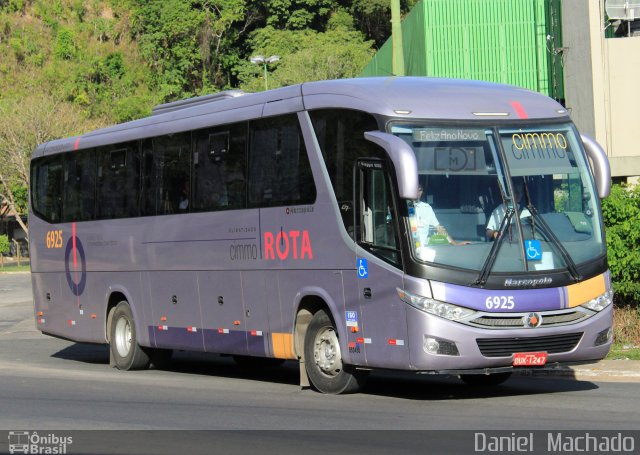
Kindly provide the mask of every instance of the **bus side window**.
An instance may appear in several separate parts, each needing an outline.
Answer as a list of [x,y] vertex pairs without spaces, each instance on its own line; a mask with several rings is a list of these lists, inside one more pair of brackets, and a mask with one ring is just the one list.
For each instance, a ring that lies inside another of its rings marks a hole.
[[96,163],[94,150],[83,150],[77,152],[65,154],[64,159],[64,190],[63,213],[62,218],[64,222],[85,221],[95,219],[95,183]]
[[157,178],[156,174],[160,168],[157,165],[153,151],[153,143],[151,139],[147,139],[142,142],[141,150],[142,156],[141,172],[142,176],[142,189],[140,198],[141,210],[141,215],[146,216],[159,214],[159,212],[156,201],[160,201],[159,190],[155,183]]
[[250,122],[249,175],[249,206],[254,207],[263,207],[314,203],[316,196],[316,191],[306,150],[296,115],[287,115]]
[[370,250],[374,254],[391,263],[396,265],[400,264],[399,242],[395,209],[386,172],[381,168],[375,168],[367,167],[369,163],[359,165],[356,200],[359,208],[358,230],[359,229],[357,241],[365,248]]
[[209,211],[244,208],[246,203],[246,149],[247,123],[243,122],[212,129],[202,130],[194,133],[194,146],[193,175],[195,192],[193,210],[198,211]]
[[185,188],[190,188],[191,146],[191,133],[178,133],[170,135],[161,136],[143,142],[142,148],[143,160],[142,168],[143,178],[143,204],[142,215],[154,215],[171,214],[188,210],[188,203],[186,210],[180,210],[181,206],[186,206],[183,200]]
[[354,169],[357,158],[372,157],[383,159],[386,155],[382,149],[375,146],[364,138],[365,132],[379,129],[376,120],[371,114],[359,111],[347,109],[321,109],[310,112],[315,134],[322,152],[322,156],[337,200],[345,229],[353,239],[354,231],[353,197]]
[[61,221],[62,209],[62,182],[63,174],[62,159],[61,155],[58,155],[39,159],[34,165],[35,180],[32,184],[32,198],[34,211],[38,214],[45,220],[51,223],[56,223]]
[[98,148],[97,213],[97,219],[109,219],[138,216],[138,198],[140,170],[138,147],[136,142]]
[[170,214],[177,213],[179,209],[181,200],[185,186],[190,188],[190,175],[191,141],[190,133],[177,133],[177,134],[162,136],[154,139],[154,154],[161,156],[160,181],[162,190],[160,194],[162,201],[160,205],[160,214]]

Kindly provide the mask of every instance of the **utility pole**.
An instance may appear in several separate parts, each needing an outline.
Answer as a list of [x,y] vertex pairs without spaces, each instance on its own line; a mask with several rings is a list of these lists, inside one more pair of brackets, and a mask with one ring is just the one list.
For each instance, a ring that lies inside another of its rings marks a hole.
[[392,40],[393,58],[392,71],[395,76],[404,76],[405,74],[403,49],[402,34],[400,11],[400,0],[391,0],[391,12],[392,34]]

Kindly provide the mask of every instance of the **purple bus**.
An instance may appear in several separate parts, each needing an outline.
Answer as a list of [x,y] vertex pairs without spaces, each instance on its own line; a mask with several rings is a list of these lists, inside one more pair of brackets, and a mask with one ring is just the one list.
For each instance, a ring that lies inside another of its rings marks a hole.
[[110,344],[111,364],[124,371],[166,364],[175,349],[229,354],[243,364],[264,365],[290,359],[300,362],[300,383],[326,393],[357,392],[372,369],[404,370],[424,374],[452,374],[473,385],[495,385],[505,381],[514,370],[603,359],[612,344],[612,293],[599,199],[609,194],[610,172],[606,155],[596,142],[579,134],[562,105],[542,95],[516,87],[473,81],[402,77],[318,81],[252,94],[234,90],[158,106],[147,118],[40,145],[32,156],[30,203],[31,264],[37,328],[44,333],[80,342]]

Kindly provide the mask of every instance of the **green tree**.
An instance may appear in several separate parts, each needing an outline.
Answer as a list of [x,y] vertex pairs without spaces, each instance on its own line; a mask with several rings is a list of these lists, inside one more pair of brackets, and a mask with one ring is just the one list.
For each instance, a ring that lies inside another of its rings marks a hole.
[[10,244],[7,235],[0,235],[0,265],[1,263],[3,267],[4,265],[4,255],[5,255],[9,252],[10,248]]
[[[356,77],[372,55],[371,42],[365,41],[361,33],[341,27],[322,33],[306,30],[293,31],[287,30],[276,30],[269,26],[256,31],[250,41],[255,54],[271,55],[276,54],[282,58],[268,75],[270,88],[316,80]],[[245,63],[239,73],[242,88],[249,91],[264,90],[262,67]]]
[[[209,93],[226,87],[233,86],[235,81],[233,75],[235,66],[243,57],[243,44],[249,30],[250,30],[264,19],[257,5],[245,0],[226,0],[215,2],[205,2],[204,19],[198,38],[201,57],[201,85],[194,91],[199,94]],[[253,3],[261,3],[254,0]]]
[[602,201],[603,216],[606,230],[608,253],[608,260],[614,288],[616,295],[616,304],[637,304],[640,300],[640,251],[638,247],[640,243],[640,196],[640,184],[633,187],[621,185],[613,185],[610,196]]
[[61,59],[66,60],[70,60],[75,57],[77,51],[76,46],[76,37],[74,31],[68,28],[64,27],[59,29],[57,35],[55,44],[54,51],[55,56]]
[[11,12],[16,12],[24,15],[27,3],[26,0],[4,0],[0,2],[0,9],[6,9]]
[[246,38],[247,32],[262,19],[260,8],[256,8],[257,0],[250,5],[248,0],[229,0],[207,1],[185,0],[153,0],[149,1],[131,0],[133,7],[133,23],[132,32],[153,75],[153,82],[162,102],[190,96],[204,92],[214,92],[231,84],[234,65],[243,58],[241,54],[242,40]]
[[295,30],[310,29],[318,31],[324,31],[324,27],[331,12],[337,8],[337,2],[332,0],[269,0],[265,2],[267,14],[267,25],[279,29]]
[[[351,7],[351,11],[355,19],[358,28],[367,38],[373,40],[377,48],[381,47],[391,34],[391,23],[390,0],[353,0]],[[401,10],[403,15],[407,13],[414,7],[418,0],[401,0]]]
[[[29,162],[31,154],[39,144],[55,139],[81,133],[101,126],[100,120],[89,120],[84,117],[80,109],[68,103],[57,101],[49,95],[36,93],[24,97],[5,100],[0,100],[0,116],[4,125],[0,130],[0,200],[9,205],[21,214],[25,214],[26,208],[26,192],[29,185]],[[17,220],[27,233],[26,228],[18,216]]]
[[139,5],[134,12],[134,23],[133,32],[139,43],[142,54],[153,73],[154,81],[162,100],[168,100],[192,95],[192,89],[200,79],[201,55],[197,38],[203,24],[205,16],[202,10],[195,7],[195,1],[177,0],[152,0],[148,2],[134,2]]
[[24,185],[19,184],[15,184],[11,189],[14,198],[15,210],[20,214],[25,216],[28,212],[28,188]]

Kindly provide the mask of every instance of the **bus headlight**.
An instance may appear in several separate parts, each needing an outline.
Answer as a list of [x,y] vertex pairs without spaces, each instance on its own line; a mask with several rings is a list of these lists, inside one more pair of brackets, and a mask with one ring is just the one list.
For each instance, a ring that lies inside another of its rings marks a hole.
[[597,312],[601,311],[613,303],[613,290],[609,290],[601,295],[583,304],[583,306]]
[[473,315],[476,311],[448,303],[410,293],[404,290],[397,288],[398,294],[402,301],[422,311],[450,320],[459,320]]

